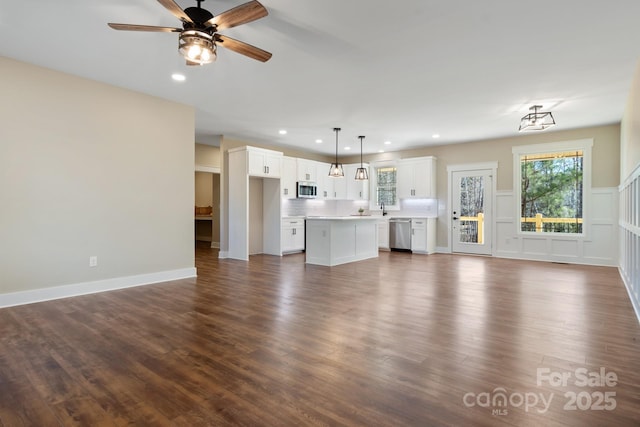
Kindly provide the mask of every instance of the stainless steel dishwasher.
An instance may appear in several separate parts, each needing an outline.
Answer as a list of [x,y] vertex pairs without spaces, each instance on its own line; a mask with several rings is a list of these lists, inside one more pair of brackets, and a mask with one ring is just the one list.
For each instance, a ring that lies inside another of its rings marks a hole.
[[397,218],[391,218],[389,221],[389,245],[391,250],[410,251],[411,249],[411,219]]

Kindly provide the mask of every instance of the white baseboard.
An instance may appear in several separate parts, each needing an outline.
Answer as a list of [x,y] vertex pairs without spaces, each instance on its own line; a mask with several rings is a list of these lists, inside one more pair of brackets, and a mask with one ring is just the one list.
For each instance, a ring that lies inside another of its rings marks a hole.
[[174,270],[122,277],[89,282],[23,291],[4,294],[0,294],[0,308],[15,306],[58,299],[101,292],[145,285],[174,280],[197,277],[196,267]]
[[228,251],[223,251],[221,250],[220,249],[218,258],[220,259],[224,259],[228,258]]
[[637,318],[640,323],[640,306],[638,301],[634,298],[634,293],[633,295],[631,284],[627,282],[626,278],[622,271],[620,267],[618,267],[619,274],[622,279],[630,299],[633,308]]
[[450,248],[448,247],[436,247],[435,252],[438,253],[450,254],[452,253]]
[[210,247],[213,248],[218,248],[219,250],[220,246],[220,242],[216,242],[212,241]]

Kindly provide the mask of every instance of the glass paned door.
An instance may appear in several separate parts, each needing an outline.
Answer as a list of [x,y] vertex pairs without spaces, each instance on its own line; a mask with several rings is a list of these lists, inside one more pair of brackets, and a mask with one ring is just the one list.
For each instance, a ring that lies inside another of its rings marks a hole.
[[453,252],[469,253],[491,255],[491,240],[492,208],[491,204],[492,196],[491,170],[474,170],[472,171],[453,171],[451,175],[452,181],[452,248]]

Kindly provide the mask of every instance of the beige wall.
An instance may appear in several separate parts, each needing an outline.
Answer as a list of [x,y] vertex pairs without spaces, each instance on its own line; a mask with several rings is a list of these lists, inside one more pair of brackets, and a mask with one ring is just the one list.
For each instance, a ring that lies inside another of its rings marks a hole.
[[[378,160],[406,158],[425,156],[433,156],[437,157],[438,170],[437,174],[438,186],[438,196],[446,195],[447,187],[447,177],[446,172],[447,166],[451,165],[484,162],[498,162],[498,171],[497,190],[513,190],[513,164],[512,147],[522,145],[566,141],[590,138],[594,138],[593,155],[593,187],[613,187],[619,185],[620,151],[620,124],[611,125],[585,128],[564,131],[523,134],[515,137],[487,140],[481,140],[458,144],[434,146],[428,146],[411,150],[364,156],[367,162]],[[347,163],[359,161],[359,157],[343,158],[343,162]]]
[[[194,267],[193,232],[194,178],[194,110],[190,107],[0,57],[0,91],[3,100],[0,104],[0,189],[0,294]],[[89,256],[98,256],[98,267],[89,268]]]
[[[472,163],[487,162],[498,162],[497,179],[497,190],[513,190],[513,161],[512,146],[525,145],[592,138],[594,142],[592,153],[593,160],[592,187],[616,187],[619,183],[620,157],[620,124],[553,132],[544,132],[529,134],[523,134],[516,137],[476,141],[451,145],[429,146],[416,149],[391,153],[387,153],[365,156],[367,162],[378,160],[431,156],[437,157],[437,194],[440,211],[445,210],[448,200],[448,185],[447,166]],[[437,243],[438,247],[446,247],[448,243],[448,231],[444,223],[439,220]],[[346,162],[355,162],[357,158],[353,157],[342,160]]]
[[621,151],[621,160],[620,177],[622,183],[634,170],[640,163],[640,62],[639,60],[632,82],[631,88],[622,122]]
[[315,153],[306,152],[285,147],[278,146],[260,143],[248,142],[224,137],[222,138],[221,149],[223,151],[227,151],[230,149],[248,146],[274,150],[280,152],[285,156],[314,160],[329,163],[333,161],[333,157]]
[[213,186],[213,176],[214,174],[206,172],[195,172],[195,206],[202,207],[213,206],[213,195],[214,191]]
[[221,167],[221,155],[220,149],[221,148],[202,144],[195,143],[195,165],[208,167],[219,168]]

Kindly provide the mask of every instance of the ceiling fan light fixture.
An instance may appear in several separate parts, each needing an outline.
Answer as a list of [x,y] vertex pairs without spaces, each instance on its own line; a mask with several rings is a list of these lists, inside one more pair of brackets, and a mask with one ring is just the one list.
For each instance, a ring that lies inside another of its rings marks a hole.
[[179,51],[188,62],[203,65],[215,61],[216,57],[216,45],[213,40],[214,37],[205,32],[197,30],[184,30],[179,37]]
[[542,112],[538,110],[543,107],[540,105],[535,105],[529,108],[534,112],[528,114],[521,118],[519,129],[520,132],[527,131],[539,131],[547,129],[552,126],[556,125],[556,123],[551,112]]

